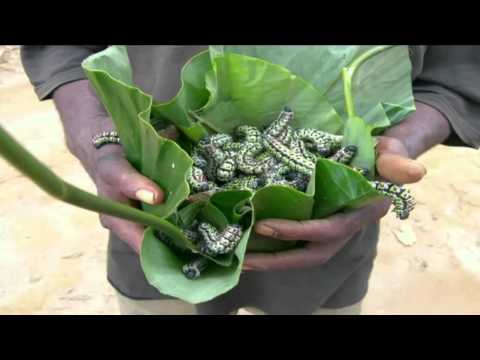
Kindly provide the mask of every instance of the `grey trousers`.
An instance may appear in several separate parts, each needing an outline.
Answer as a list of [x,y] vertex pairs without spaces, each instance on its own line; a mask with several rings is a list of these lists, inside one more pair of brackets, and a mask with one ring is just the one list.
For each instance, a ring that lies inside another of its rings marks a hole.
[[[124,296],[118,292],[117,293],[118,301],[121,315],[196,315],[196,309],[194,305],[178,300],[134,300]],[[361,315],[361,301],[353,305],[337,309],[320,308],[314,311],[312,315]],[[232,315],[269,315],[257,308],[246,307],[239,309],[229,314]]]

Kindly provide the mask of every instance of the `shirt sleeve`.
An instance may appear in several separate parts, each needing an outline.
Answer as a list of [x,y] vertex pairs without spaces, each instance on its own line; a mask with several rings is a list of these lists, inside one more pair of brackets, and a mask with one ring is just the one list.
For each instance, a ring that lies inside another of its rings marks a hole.
[[81,66],[82,61],[89,56],[106,48],[108,46],[90,45],[84,45],[82,46],[21,46],[21,58],[24,69],[34,88],[36,94],[40,100],[45,100],[50,99],[54,90],[63,84],[87,78]]
[[480,147],[480,46],[429,46],[423,54],[421,70],[414,80],[413,89],[415,100],[433,107],[443,114],[449,122],[454,133],[445,143],[445,145],[459,146]]

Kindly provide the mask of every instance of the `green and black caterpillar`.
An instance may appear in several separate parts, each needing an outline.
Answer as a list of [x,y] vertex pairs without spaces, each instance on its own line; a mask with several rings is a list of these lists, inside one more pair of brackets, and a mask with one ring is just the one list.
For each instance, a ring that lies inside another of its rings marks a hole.
[[[315,129],[294,129],[290,124],[294,117],[293,110],[285,106],[275,121],[262,130],[252,126],[243,125],[234,130],[234,136],[226,134],[216,134],[208,136],[201,140],[194,150],[192,156],[194,163],[188,181],[193,192],[216,192],[224,190],[239,189],[257,190],[264,186],[275,185],[281,185],[290,186],[300,191],[305,191],[315,166],[317,159],[324,158],[346,165],[350,165],[358,150],[356,146],[352,145],[342,146],[344,136],[331,134]],[[390,198],[394,206],[393,211],[401,219],[406,219],[415,206],[415,200],[406,187],[386,182],[370,181],[371,185],[385,196]],[[355,169],[365,176],[367,171],[362,169]]]
[[156,235],[164,244],[174,249],[179,253],[188,254],[199,253],[193,260],[185,264],[182,269],[185,276],[190,279],[197,279],[208,266],[209,260],[201,255],[206,255],[212,257],[228,254],[234,251],[241,239],[243,232],[241,226],[236,224],[229,224],[221,231],[211,224],[207,222],[199,222],[195,221],[192,225],[181,230],[184,234],[195,246],[196,250],[194,251],[176,245],[169,237],[164,234],[157,232]]
[[341,148],[342,137],[330,134],[313,129],[293,129],[289,124],[293,119],[293,111],[286,106],[276,120],[262,131],[255,127],[246,125],[240,126],[234,131],[234,137],[227,134],[216,134],[205,137],[200,141],[192,152],[193,166],[191,171],[188,175],[188,181],[193,192],[200,192],[207,191],[216,192],[225,189],[246,189],[255,190],[268,185],[282,185],[291,186],[300,190],[305,190],[318,157],[330,156],[332,160],[347,163],[347,156],[354,156],[349,147]]

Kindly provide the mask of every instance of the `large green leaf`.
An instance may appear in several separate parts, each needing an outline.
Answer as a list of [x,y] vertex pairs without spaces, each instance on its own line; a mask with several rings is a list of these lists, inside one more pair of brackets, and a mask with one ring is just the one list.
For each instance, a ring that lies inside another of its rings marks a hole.
[[165,102],[154,102],[152,109],[153,116],[169,120],[179,128],[192,140],[197,141],[206,134],[206,130],[194,122],[188,112],[202,108],[207,102],[210,95],[205,83],[205,75],[211,68],[208,50],[198,54],[188,61],[183,67],[181,73],[181,87],[176,96],[169,101]]
[[[207,301],[231,289],[238,283],[247,246],[250,251],[277,251],[293,247],[295,243],[272,241],[251,233],[254,221],[272,217],[297,220],[325,217],[343,209],[358,208],[380,196],[361,175],[345,166],[326,160],[319,160],[306,193],[280,186],[264,188],[253,194],[247,191],[229,191],[216,194],[207,200],[188,205],[185,201],[189,191],[185,178],[192,161],[184,149],[189,149],[207,130],[231,133],[236,126],[246,124],[262,127],[273,120],[284,105],[290,105],[296,113],[294,127],[308,127],[345,135],[345,143],[358,145],[360,151],[353,164],[373,170],[374,160],[372,131],[379,131],[402,119],[413,109],[408,56],[403,48],[388,50],[365,62],[353,80],[353,94],[356,116],[346,116],[345,104],[341,71],[371,47],[363,46],[303,46],[298,47],[212,46],[209,52],[202,52],[192,58],[182,69],[180,91],[169,102],[159,103],[134,86],[125,47],[115,46],[84,61],[84,68],[96,91],[112,117],[119,132],[129,161],[142,173],[157,182],[167,193],[166,204],[158,206],[144,206],[145,210],[168,219],[179,227],[190,223],[197,215],[222,229],[228,223],[242,223],[246,229],[234,254],[216,259],[204,276],[194,281],[186,279],[180,271],[188,256],[176,253],[159,241],[149,228],[145,233],[141,256],[142,267],[149,282],[163,293],[194,303]],[[163,121],[176,125],[183,133],[179,145],[158,135],[151,123]],[[182,247],[194,248],[184,236],[174,241]]]
[[[353,82],[353,90],[357,115],[376,127],[383,127],[387,124],[394,124],[405,118],[408,114],[415,110],[411,82],[411,64],[409,59],[407,46],[396,46],[373,57],[363,64],[356,75]],[[211,57],[215,58],[224,56],[228,53],[237,53],[263,59],[269,62],[283,66],[315,86],[336,110],[342,118],[346,118],[343,93],[343,85],[341,75],[342,68],[347,66],[364,53],[373,48],[373,46],[299,46],[277,45],[273,46],[223,45],[210,46]]]
[[334,133],[339,131],[342,127],[342,120],[324,96],[313,86],[302,78],[294,75],[286,68],[263,60],[236,54],[227,54],[213,58],[214,68],[208,77],[207,85],[212,95],[206,106],[197,112],[200,121],[216,132],[232,133],[234,129],[240,125],[245,124],[262,127],[268,124],[278,116],[278,112],[287,104],[295,110],[295,119],[292,125],[296,127],[308,127],[320,129]]
[[377,199],[381,196],[360,174],[348,167],[331,161],[326,159],[321,159],[317,162],[316,169],[316,173],[321,175],[315,177],[315,201],[312,214],[312,218],[322,218],[331,215],[340,210],[348,208],[357,208]]

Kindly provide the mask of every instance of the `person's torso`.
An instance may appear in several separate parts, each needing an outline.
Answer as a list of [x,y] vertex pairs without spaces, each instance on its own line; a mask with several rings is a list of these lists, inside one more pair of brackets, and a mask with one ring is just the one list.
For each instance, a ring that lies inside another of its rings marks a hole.
[[[242,274],[239,285],[229,292],[211,301],[198,306],[199,313],[227,313],[233,309],[246,306],[254,306],[270,313],[308,313],[319,306],[336,307],[348,306],[360,300],[367,291],[368,281],[375,257],[379,229],[378,224],[372,224],[350,240],[346,247],[325,265],[309,268],[278,272],[249,272]],[[209,48],[206,46],[128,46],[128,52],[133,72],[133,81],[144,91],[152,95],[156,101],[167,101],[177,94],[181,86],[180,77],[182,68],[191,57]],[[124,243],[112,234],[109,249],[109,279],[117,289],[129,297],[143,299],[166,298],[157,292],[152,286],[148,285],[141,269],[138,256]]]
[[182,68],[190,58],[202,51],[208,50],[208,46],[170,46],[162,45],[160,46],[127,46],[127,51],[132,69],[133,79],[134,83],[146,93],[151,94],[156,101],[168,101],[176,95],[181,86],[180,76]]

